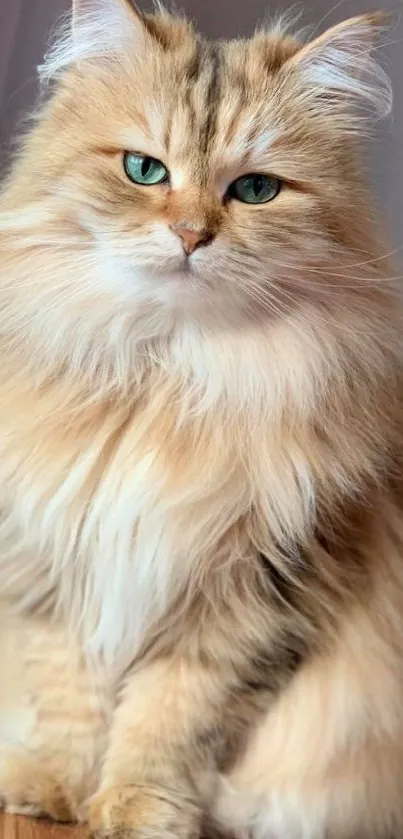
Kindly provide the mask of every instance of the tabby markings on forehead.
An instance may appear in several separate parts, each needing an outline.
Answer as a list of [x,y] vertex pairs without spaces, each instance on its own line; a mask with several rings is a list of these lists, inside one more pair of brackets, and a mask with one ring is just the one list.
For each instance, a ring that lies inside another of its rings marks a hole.
[[215,136],[218,116],[221,92],[221,52],[220,45],[216,44],[209,45],[210,75],[209,81],[206,87],[205,104],[205,118],[202,123],[199,140],[201,152],[207,152]]

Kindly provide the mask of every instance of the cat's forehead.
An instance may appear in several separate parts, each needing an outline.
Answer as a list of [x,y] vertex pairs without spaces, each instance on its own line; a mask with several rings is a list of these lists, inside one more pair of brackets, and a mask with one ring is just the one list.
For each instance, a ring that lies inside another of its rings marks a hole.
[[208,161],[208,168],[242,165],[245,158],[261,154],[273,144],[280,130],[276,104],[277,74],[286,59],[296,51],[298,45],[294,40],[274,35],[268,36],[263,34],[252,39],[232,42],[207,42],[197,37],[186,44],[186,49],[166,50],[163,56],[150,56],[150,62],[140,88],[137,107],[141,113],[141,120],[131,131],[128,125],[125,145],[170,161],[181,167],[203,168]]

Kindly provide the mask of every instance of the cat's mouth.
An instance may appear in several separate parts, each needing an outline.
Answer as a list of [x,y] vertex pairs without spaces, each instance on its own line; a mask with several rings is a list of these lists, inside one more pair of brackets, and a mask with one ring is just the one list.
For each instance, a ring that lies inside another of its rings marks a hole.
[[192,264],[190,258],[186,256],[182,262],[181,263],[179,273],[185,277],[194,276],[195,272]]
[[149,267],[150,276],[153,277],[155,282],[162,283],[165,287],[170,280],[176,284],[178,292],[182,286],[182,290],[194,288],[199,289],[209,284],[205,269],[205,266],[200,258],[196,258],[192,255],[184,255],[166,260],[165,264],[159,265],[154,268]]
[[196,292],[209,285],[207,278],[197,265],[193,263],[191,258],[187,258],[179,262],[175,268],[170,268],[163,278],[165,286],[167,280],[173,282],[179,294],[182,290],[186,297],[188,293]]
[[176,275],[184,280],[194,277],[198,274],[197,270],[191,255],[184,255],[179,261],[176,268],[175,273]]

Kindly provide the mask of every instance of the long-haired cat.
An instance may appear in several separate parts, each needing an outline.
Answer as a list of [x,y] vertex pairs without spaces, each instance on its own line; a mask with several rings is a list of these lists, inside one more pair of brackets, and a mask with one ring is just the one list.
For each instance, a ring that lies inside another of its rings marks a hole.
[[403,416],[401,307],[362,175],[360,139],[390,107],[390,84],[371,54],[380,20],[377,16],[356,17],[307,42],[278,27],[232,43],[207,43],[189,23],[164,11],[143,16],[124,0],[76,0],[72,20],[41,70],[48,92],[2,191],[0,214],[0,582],[1,590],[0,789],[5,808],[64,819],[87,818],[96,835],[191,839],[207,828],[265,839],[395,839],[403,835]]

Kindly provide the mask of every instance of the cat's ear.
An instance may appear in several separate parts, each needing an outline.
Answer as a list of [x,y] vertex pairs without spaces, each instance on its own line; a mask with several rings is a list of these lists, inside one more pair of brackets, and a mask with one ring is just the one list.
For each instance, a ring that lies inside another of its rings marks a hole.
[[92,27],[102,29],[104,33],[115,39],[117,45],[126,39],[129,32],[133,42],[133,35],[137,32],[140,39],[144,32],[144,27],[141,14],[130,0],[72,0],[72,23],[73,37],[79,38],[83,29],[88,30]]
[[339,107],[360,121],[364,114],[368,117],[383,117],[389,113],[392,105],[392,93],[390,81],[382,67],[372,56],[379,32],[385,24],[385,15],[381,12],[354,17],[331,28],[317,38],[301,47],[290,61],[299,71],[308,91],[315,97],[320,99],[323,107]]
[[148,29],[142,15],[130,0],[72,0],[72,17],[66,26],[61,29],[54,43],[45,57],[44,63],[38,68],[40,77],[45,83],[57,77],[72,65],[77,65],[86,60],[101,62],[118,59],[127,49],[133,59],[146,54],[147,48]]
[[123,53],[127,47],[132,57],[141,56],[146,46],[147,30],[141,14],[129,0],[72,0],[72,18],[65,27],[61,29],[53,45],[45,57],[44,63],[38,68],[41,79],[46,82],[58,77],[68,66],[77,65],[86,60],[99,61],[114,59]]

